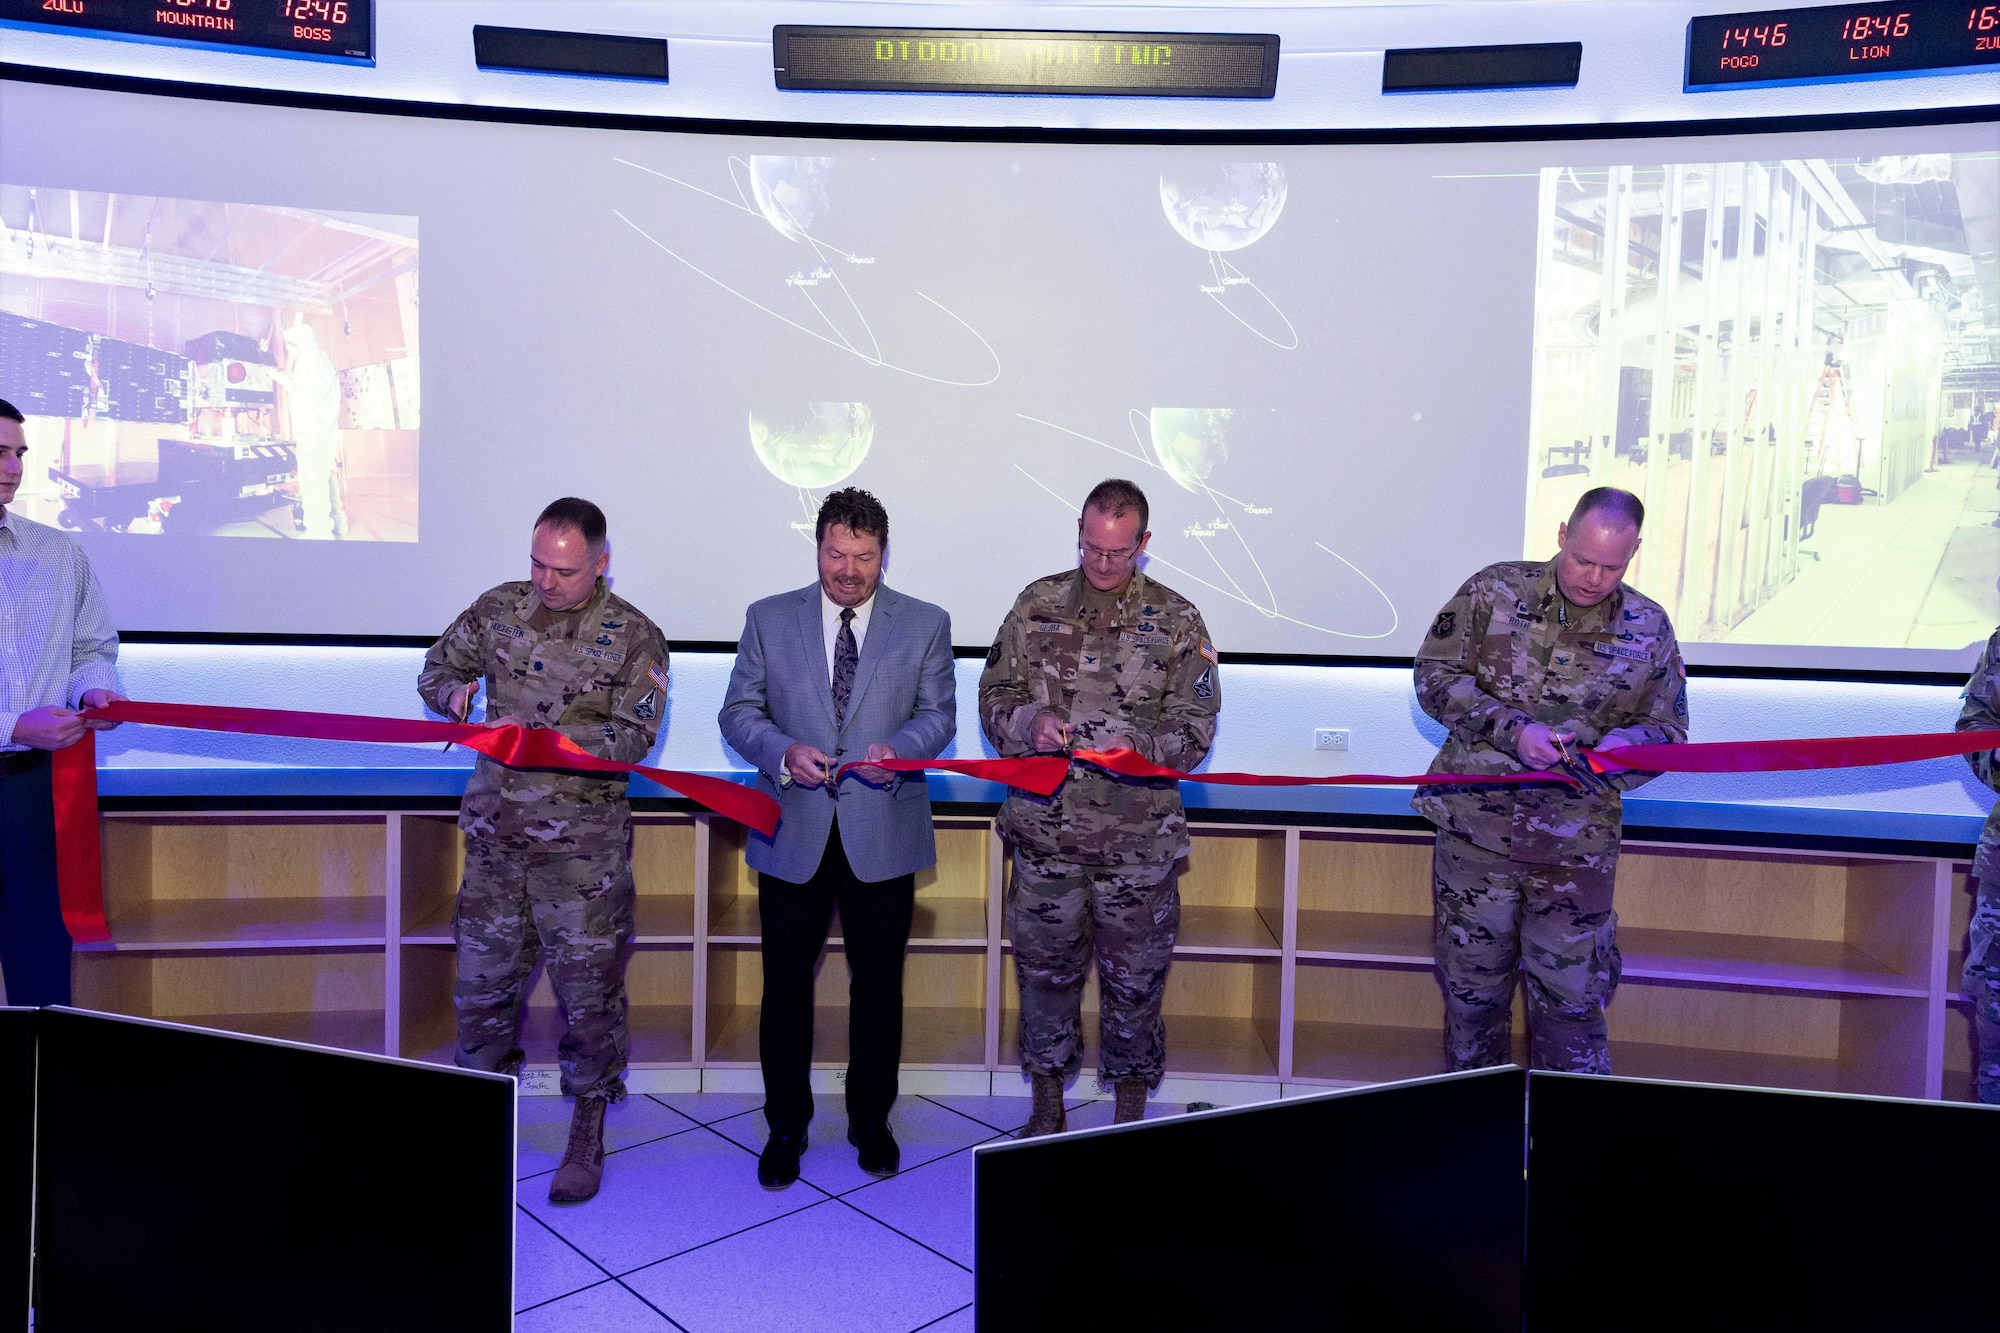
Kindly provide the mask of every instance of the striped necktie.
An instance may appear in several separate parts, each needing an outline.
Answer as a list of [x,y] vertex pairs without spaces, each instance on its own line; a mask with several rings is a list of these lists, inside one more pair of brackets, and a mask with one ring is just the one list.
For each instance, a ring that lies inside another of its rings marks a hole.
[[843,608],[840,614],[841,626],[837,637],[832,668],[831,688],[835,709],[837,730],[844,727],[858,663],[858,649],[852,626],[855,613],[852,608]]

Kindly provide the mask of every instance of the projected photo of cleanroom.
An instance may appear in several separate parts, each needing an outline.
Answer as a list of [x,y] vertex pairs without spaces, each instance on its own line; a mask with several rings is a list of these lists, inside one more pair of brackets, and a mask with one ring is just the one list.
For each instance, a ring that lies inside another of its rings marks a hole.
[[411,542],[418,537],[419,362],[416,218],[190,200],[7,183],[0,185],[0,379],[27,418],[28,468],[16,504],[29,518],[80,532]]
[[1610,484],[1640,493],[1649,508],[1645,544],[1628,578],[1666,606],[1684,641],[1955,650],[1984,639],[2000,613],[2000,489],[1996,489],[1996,407],[2000,407],[2000,153],[1919,151],[1862,156],[1545,169],[1540,173],[1535,365],[1529,463],[1527,554],[1545,555],[1547,536],[1585,488]]

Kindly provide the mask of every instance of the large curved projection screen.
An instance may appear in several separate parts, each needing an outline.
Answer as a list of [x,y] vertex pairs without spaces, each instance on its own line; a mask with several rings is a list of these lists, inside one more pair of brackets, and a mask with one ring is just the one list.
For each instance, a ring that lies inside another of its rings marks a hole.
[[78,528],[124,627],[169,632],[434,634],[483,587],[524,574],[527,524],[550,497],[580,493],[611,514],[617,587],[682,640],[733,640],[748,600],[811,580],[810,516],[831,487],[864,485],[889,505],[892,582],[951,609],[960,644],[983,644],[1024,582],[1073,563],[1075,506],[1098,478],[1131,476],[1153,499],[1151,573],[1197,600],[1225,652],[1407,656],[1459,580],[1486,561],[1546,557],[1573,498],[1594,483],[1640,490],[1653,512],[1632,581],[1669,607],[1694,660],[1794,667],[1961,668],[2000,617],[1994,405],[2000,403],[1997,133],[1991,123],[1732,137],[1398,146],[998,144],[743,137],[489,123],[241,105],[14,83],[0,85],[0,393],[28,408],[33,456],[20,512]]

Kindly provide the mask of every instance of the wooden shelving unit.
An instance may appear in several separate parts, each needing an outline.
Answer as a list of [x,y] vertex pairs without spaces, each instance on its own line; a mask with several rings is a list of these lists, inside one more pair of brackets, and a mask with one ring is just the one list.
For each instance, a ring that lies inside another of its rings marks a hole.
[[[1632,1075],[1963,1100],[1972,1099],[1971,1017],[1957,982],[1972,903],[1964,863],[1938,857],[1627,843],[1617,889],[1625,980],[1611,1009],[1614,1068]],[[106,900],[114,941],[78,951],[79,1005],[442,1062],[453,1052],[451,913],[464,849],[450,812],[113,812],[104,817]],[[1198,824],[1182,881],[1182,929],[1165,1004],[1170,1078],[1308,1088],[1428,1075],[1442,1069],[1442,997],[1431,958],[1430,839],[1424,833],[1265,824]],[[744,862],[742,829],[709,816],[652,812],[634,817],[635,930],[628,970],[634,1070],[755,1070],[761,982],[757,880]],[[940,816],[938,866],[920,876],[906,981],[905,1062],[910,1069],[1014,1075],[1018,998],[1003,911],[1007,858],[989,817]],[[818,1063],[839,1068],[847,1056],[846,975],[837,918],[818,980]],[[561,1024],[546,978],[538,975],[525,1008],[522,1040],[532,1068],[552,1067]],[[1086,1068],[1096,1068],[1095,979],[1084,990]],[[1525,1059],[1525,1023],[1517,1011],[1517,1051]]]

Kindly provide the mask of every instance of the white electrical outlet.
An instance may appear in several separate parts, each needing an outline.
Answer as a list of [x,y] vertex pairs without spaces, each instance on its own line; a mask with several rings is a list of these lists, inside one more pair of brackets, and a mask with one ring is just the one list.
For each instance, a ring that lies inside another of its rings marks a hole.
[[1330,728],[1319,728],[1314,731],[1314,749],[1318,751],[1335,751],[1344,752],[1349,749],[1350,732],[1346,729]]

